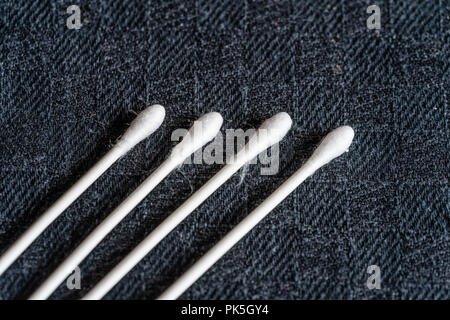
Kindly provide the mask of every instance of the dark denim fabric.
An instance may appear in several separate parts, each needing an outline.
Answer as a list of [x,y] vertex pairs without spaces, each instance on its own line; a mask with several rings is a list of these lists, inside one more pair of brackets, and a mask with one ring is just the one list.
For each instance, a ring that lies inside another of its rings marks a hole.
[[[300,166],[327,132],[339,125],[350,124],[357,132],[351,150],[306,181],[181,297],[188,299],[374,299],[449,299],[448,102],[449,98],[450,10],[449,1],[314,1],[209,1],[172,1],[2,0],[0,6],[0,254],[79,177],[105,153],[139,111],[156,102],[165,106],[168,116],[160,129],[119,161],[53,223],[0,279],[0,297],[4,299],[26,298],[50,274],[93,228],[160,164],[174,145],[169,136],[175,128],[188,128],[197,117],[211,110],[220,112],[225,120],[223,128],[253,128],[278,111],[287,111],[295,124],[281,144],[280,172],[274,176],[259,176],[259,166],[251,165],[240,184],[240,174],[233,177],[165,239],[105,297],[110,299],[155,298]],[[167,216],[219,169],[219,165],[186,165],[171,174],[80,264],[82,290],[70,290],[63,284],[50,298],[80,298]],[[367,5],[380,5],[382,29],[377,33],[366,29]],[[80,30],[68,30],[66,8],[72,4],[80,5],[83,25]],[[367,290],[367,266],[374,264],[381,268],[381,290]]]

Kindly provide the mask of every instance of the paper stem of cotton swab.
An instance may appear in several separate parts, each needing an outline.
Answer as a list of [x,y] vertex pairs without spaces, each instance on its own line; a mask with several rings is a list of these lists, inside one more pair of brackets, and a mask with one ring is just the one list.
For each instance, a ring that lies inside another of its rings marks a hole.
[[215,263],[267,215],[306,179],[310,176],[318,169],[343,153],[348,150],[354,135],[353,129],[345,125],[334,130],[328,134],[307,162],[263,202],[234,228],[201,258],[157,299],[160,300],[169,300],[176,299],[198,279]]
[[215,112],[206,114],[196,121],[184,138],[172,151],[171,155],[134,191],[98,226],[94,230],[50,276],[33,294],[29,299],[36,300],[46,299],[59,285],[78,265],[104,238],[109,232],[153,190],[165,177],[185,160],[189,156],[215,137],[220,130],[223,120],[220,114]]
[[68,190],[30,226],[28,230],[12,244],[12,245],[0,258],[0,275],[12,264],[53,221],[69,206],[100,176],[118,159],[125,154],[137,144],[155,131],[163,122],[165,115],[165,111],[163,107],[159,105],[154,105],[144,110],[136,117],[127,130],[112,149],[105,155],[85,174]]
[[251,160],[264,150],[276,143],[280,141],[291,127],[292,121],[290,117],[287,113],[282,112],[265,121],[255,134],[251,138],[248,144],[241,150],[237,154],[232,162],[227,164],[165,220],[152,232],[129,254],[88,293],[83,299],[89,300],[100,299],[113,287],[145,256],[169,233],[217,189],[247,162]]

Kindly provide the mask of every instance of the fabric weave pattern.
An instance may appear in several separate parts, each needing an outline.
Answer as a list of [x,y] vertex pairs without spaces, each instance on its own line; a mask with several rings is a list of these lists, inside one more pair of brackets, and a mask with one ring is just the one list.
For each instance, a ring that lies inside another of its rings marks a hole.
[[[345,123],[355,128],[355,138],[350,152],[334,161],[306,181],[181,297],[192,299],[449,299],[449,270],[448,127],[450,31],[450,5],[448,1],[376,1],[381,9],[381,29],[378,34],[366,28],[368,1],[266,0],[225,1],[215,0],[162,1],[8,0],[0,2],[0,254],[80,176],[108,150],[137,112],[154,103],[165,105],[168,116],[160,129],[115,164],[45,231],[41,236],[0,279],[0,297],[6,299],[27,298],[62,261],[167,155],[174,144],[170,139],[172,130],[189,127],[200,115],[210,111],[220,112],[225,120],[223,128],[256,128],[267,118],[280,111],[289,112],[295,124],[280,146],[280,172],[274,176],[261,176],[258,165],[249,167],[241,184],[237,174],[179,226],[107,295],[108,299],[154,299],[227,232],[257,206],[307,159],[326,132]],[[217,171],[220,165],[186,165],[171,174],[108,236],[80,266],[82,290],[68,290],[64,283],[50,298],[57,299],[80,298],[166,217]],[[68,30],[66,8],[74,3],[80,6],[83,26],[80,30]],[[367,290],[367,266],[379,265],[382,279],[381,290]]]

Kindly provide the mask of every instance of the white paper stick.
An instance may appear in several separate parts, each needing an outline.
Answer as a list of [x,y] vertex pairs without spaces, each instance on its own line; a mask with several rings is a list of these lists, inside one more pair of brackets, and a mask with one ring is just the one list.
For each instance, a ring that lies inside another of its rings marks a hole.
[[118,159],[125,154],[137,144],[157,130],[164,120],[165,115],[165,111],[163,107],[159,105],[153,105],[140,113],[130,125],[130,126],[114,147],[105,155],[67,191],[49,208],[24,232],[0,258],[0,276],[62,212],[69,206]]
[[197,280],[215,263],[225,254],[269,213],[305,180],[321,167],[348,150],[354,135],[353,129],[345,125],[334,130],[328,134],[306,163],[263,202],[235,227],[222,239],[201,258],[157,299],[160,300],[171,300],[176,299],[182,294]]
[[175,146],[170,156],[133,192],[97,227],[50,276],[32,295],[29,299],[34,300],[46,299],[60,284],[104,238],[109,232],[155,188],[165,177],[185,160],[189,156],[215,137],[220,130],[223,120],[220,114],[215,112],[211,112],[198,119],[181,142]]
[[248,144],[241,150],[236,155],[233,162],[227,164],[165,220],[153,231],[129,254],[82,299],[89,300],[100,299],[113,287],[144,257],[171,231],[227,180],[241,167],[260,153],[272,145],[281,141],[292,125],[292,120],[286,112],[282,112],[265,121],[255,134],[251,138]]

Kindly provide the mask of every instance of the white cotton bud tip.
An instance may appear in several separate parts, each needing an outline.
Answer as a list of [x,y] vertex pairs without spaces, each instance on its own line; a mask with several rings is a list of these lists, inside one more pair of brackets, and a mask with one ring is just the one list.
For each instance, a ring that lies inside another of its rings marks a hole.
[[263,123],[251,138],[247,145],[242,149],[236,157],[237,161],[245,162],[249,161],[266,149],[279,142],[282,140],[292,126],[292,120],[290,116],[285,112],[281,112],[263,122]]
[[308,161],[310,165],[313,164],[317,168],[319,168],[327,163],[343,154],[345,152],[347,152],[352,142],[354,136],[354,132],[352,128],[348,126],[341,126],[328,133],[314,152]]
[[267,142],[269,146],[281,141],[290,129],[292,125],[292,120],[290,116],[285,112],[281,112],[268,119],[262,124],[258,130],[260,132],[266,132],[266,136]]
[[223,118],[219,113],[215,112],[211,112],[206,114],[199,118],[189,130],[187,134],[179,144],[175,146],[172,152],[172,156],[175,156],[183,159],[187,157],[210,141],[214,139],[219,132],[223,122]]
[[119,142],[123,143],[129,148],[131,148],[150,135],[158,129],[162,123],[165,117],[165,110],[163,106],[159,105],[153,105],[140,112],[138,115],[131,123],[129,127],[120,139]]

